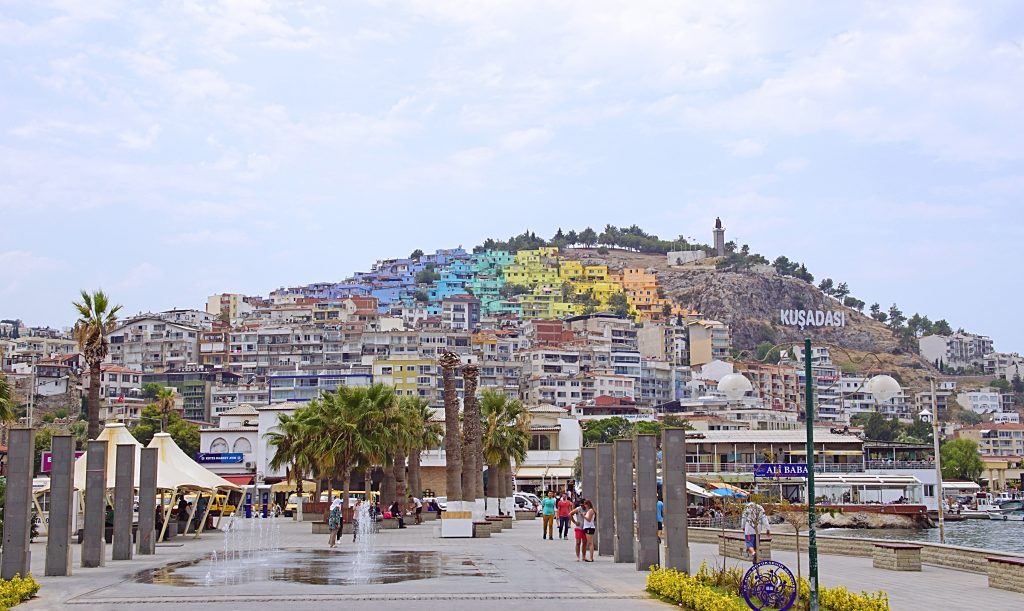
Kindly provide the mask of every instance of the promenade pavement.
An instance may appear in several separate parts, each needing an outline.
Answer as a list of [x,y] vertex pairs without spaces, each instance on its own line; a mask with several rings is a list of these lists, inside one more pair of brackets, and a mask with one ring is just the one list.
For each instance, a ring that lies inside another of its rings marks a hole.
[[[354,543],[347,536],[334,551],[326,549],[326,535],[311,535],[309,525],[280,520],[280,551],[267,550],[254,555],[266,572],[224,576],[224,533],[214,532],[197,539],[179,537],[157,549],[157,555],[115,562],[108,560],[106,566],[94,569],[79,569],[76,548],[74,576],[64,578],[43,577],[44,543],[33,545],[33,570],[42,586],[39,597],[20,608],[28,610],[84,607],[95,609],[218,609],[257,605],[275,608],[290,602],[310,603],[338,608],[364,603],[382,608],[425,609],[548,609],[583,603],[589,611],[671,608],[644,593],[645,572],[636,572],[632,564],[614,564],[610,557],[598,557],[595,563],[576,563],[570,541],[540,539],[540,521],[520,521],[514,528],[485,539],[438,539],[436,521],[402,530],[382,530],[375,536],[371,550],[386,562],[395,563],[388,569],[370,567],[371,571],[395,569],[408,562],[419,562],[439,570],[420,578],[387,583],[333,583],[326,576],[356,559]],[[853,590],[887,590],[894,610],[962,608],[1018,608],[1024,605],[1024,596],[988,588],[986,576],[926,566],[921,573],[900,573],[871,568],[871,558],[820,556],[820,572],[823,585],[841,584]],[[715,546],[698,544],[691,547],[694,570],[705,560],[710,564],[721,562]],[[775,558],[795,570],[795,553],[775,552]],[[178,569],[150,575],[149,570],[169,565]],[[729,565],[746,566],[740,561],[728,560]],[[806,573],[806,556],[801,560]]]

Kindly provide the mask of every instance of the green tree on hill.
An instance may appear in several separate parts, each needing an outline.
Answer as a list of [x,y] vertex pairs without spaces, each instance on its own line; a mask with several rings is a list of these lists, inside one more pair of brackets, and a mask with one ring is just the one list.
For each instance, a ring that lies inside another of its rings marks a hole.
[[592,228],[588,227],[579,233],[579,241],[585,245],[585,246],[590,247],[597,243],[598,238],[596,232]]

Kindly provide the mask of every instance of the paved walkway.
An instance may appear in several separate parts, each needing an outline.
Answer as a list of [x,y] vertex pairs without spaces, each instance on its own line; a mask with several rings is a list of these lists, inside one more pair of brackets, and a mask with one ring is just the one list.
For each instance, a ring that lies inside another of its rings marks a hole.
[[[326,536],[310,534],[310,525],[281,520],[278,535],[281,550],[254,554],[252,570],[236,571],[232,563],[224,563],[225,538],[223,533],[208,533],[198,540],[179,537],[170,545],[161,545],[154,557],[138,557],[132,561],[109,562],[100,569],[80,569],[76,564],[72,578],[39,578],[42,588],[39,598],[21,607],[27,610],[88,606],[92,609],[208,609],[239,608],[240,604],[293,602],[331,604],[360,601],[412,609],[503,609],[546,609],[581,603],[590,611],[633,609],[668,609],[672,606],[650,599],[643,590],[646,573],[637,572],[632,565],[614,564],[609,557],[599,557],[595,563],[575,563],[571,541],[537,539],[541,521],[526,521],[488,539],[444,540],[437,537],[435,522],[400,530],[383,530],[374,538],[373,553],[390,571],[415,563],[422,571],[413,579],[375,584],[343,579],[358,571],[354,545],[348,537],[334,550],[326,550]],[[1017,608],[1024,605],[1024,596],[988,588],[985,576],[925,566],[921,573],[899,573],[873,569],[869,558],[822,556],[820,572],[824,585],[841,583],[851,589],[888,590],[894,611],[933,608]],[[720,562],[715,546],[698,544],[691,550],[695,569],[701,561]],[[46,544],[33,545],[33,573],[42,575]],[[775,557],[795,569],[794,553],[777,552]],[[371,570],[375,575],[383,569],[374,566]],[[728,564],[742,566],[738,560]]]

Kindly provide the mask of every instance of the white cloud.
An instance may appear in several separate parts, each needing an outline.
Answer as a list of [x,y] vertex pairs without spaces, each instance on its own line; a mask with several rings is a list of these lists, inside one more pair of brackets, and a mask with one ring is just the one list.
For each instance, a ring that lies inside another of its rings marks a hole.
[[120,145],[125,148],[132,150],[147,150],[153,147],[161,131],[161,126],[157,124],[153,124],[146,128],[144,132],[132,131],[123,132],[119,137]]
[[758,156],[764,151],[764,144],[756,139],[745,138],[740,140],[729,142],[724,145],[727,151],[732,155],[739,158],[750,158]]
[[164,240],[167,244],[178,245],[201,245],[205,247],[221,247],[242,246],[250,244],[252,240],[247,233],[239,229],[225,229],[217,230],[204,228],[200,229],[168,235]]
[[31,285],[41,282],[45,276],[61,269],[64,265],[63,261],[51,257],[22,250],[0,251],[0,295],[13,295]]

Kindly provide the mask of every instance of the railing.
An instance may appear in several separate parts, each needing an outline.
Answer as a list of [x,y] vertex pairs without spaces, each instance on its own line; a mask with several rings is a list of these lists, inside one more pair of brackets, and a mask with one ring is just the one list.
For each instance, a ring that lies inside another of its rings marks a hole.
[[[758,463],[722,463],[717,466],[707,463],[691,464],[686,465],[687,473],[754,473]],[[813,470],[817,473],[848,473],[863,472],[865,467],[860,463],[816,463]]]
[[933,461],[877,460],[868,460],[865,465],[865,469],[934,469],[935,465]]

